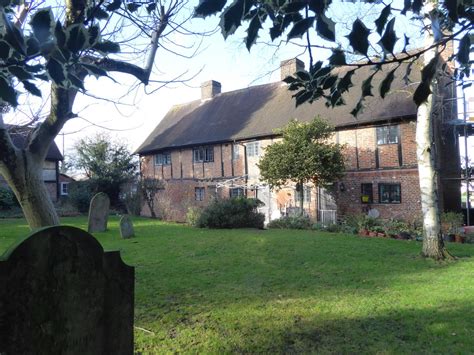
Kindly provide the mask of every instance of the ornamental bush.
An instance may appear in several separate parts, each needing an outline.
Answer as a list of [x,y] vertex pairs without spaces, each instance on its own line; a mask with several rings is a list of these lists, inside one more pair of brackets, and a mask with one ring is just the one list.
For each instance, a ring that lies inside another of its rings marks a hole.
[[89,181],[77,181],[69,183],[69,192],[68,197],[70,204],[74,207],[81,213],[87,213],[89,209],[90,202],[93,196],[93,190],[91,185]]
[[273,220],[269,223],[267,227],[273,229],[311,229],[311,222],[308,216],[288,216],[286,217],[282,217],[278,219]]
[[261,205],[260,201],[255,199],[239,198],[231,198],[233,199],[215,200],[203,210],[197,221],[196,226],[202,228],[256,228],[263,229],[265,218],[263,214],[257,212],[257,207]]

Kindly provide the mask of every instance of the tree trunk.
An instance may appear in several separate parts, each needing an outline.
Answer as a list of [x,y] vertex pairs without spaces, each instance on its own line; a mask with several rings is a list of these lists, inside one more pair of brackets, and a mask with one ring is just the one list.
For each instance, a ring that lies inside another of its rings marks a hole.
[[25,217],[31,229],[35,229],[41,227],[59,224],[59,218],[44,183],[42,174],[43,168],[43,162],[38,162],[28,153],[19,149],[14,152],[14,156],[10,156],[12,163],[7,166],[2,166],[1,172],[8,184],[12,189],[19,202]]
[[[432,143],[433,135],[433,113],[434,103],[433,94],[430,94],[426,102],[425,102],[418,107],[417,116],[416,138],[417,146],[417,158],[421,199],[421,203],[423,218],[423,239],[422,256],[429,257],[438,260],[444,259],[450,256],[445,249],[440,226],[440,215],[438,199],[438,176],[434,161],[434,147]],[[435,48],[425,53],[424,60],[425,67],[435,55]],[[432,44],[434,41],[433,33],[428,30],[425,38],[426,44]],[[434,92],[435,88],[434,79],[430,86],[432,92]]]
[[304,187],[303,182],[299,182],[297,185],[297,192],[299,196],[299,200],[300,216],[304,216]]

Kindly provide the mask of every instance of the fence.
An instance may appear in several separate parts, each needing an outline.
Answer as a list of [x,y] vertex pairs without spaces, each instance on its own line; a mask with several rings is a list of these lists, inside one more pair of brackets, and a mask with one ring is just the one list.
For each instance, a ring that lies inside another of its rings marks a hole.
[[338,221],[337,220],[336,210],[319,210],[319,220],[322,224],[326,226],[327,225],[334,224]]

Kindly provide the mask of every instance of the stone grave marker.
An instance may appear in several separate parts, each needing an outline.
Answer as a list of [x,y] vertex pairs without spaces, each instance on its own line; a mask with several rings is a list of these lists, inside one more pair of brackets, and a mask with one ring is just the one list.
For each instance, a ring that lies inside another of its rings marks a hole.
[[37,231],[8,250],[0,260],[0,354],[133,354],[134,280],[134,268],[124,264],[118,252],[104,252],[102,247],[94,237],[81,229],[65,226],[54,226]]
[[134,230],[132,221],[129,215],[123,215],[120,220],[120,234],[123,239],[128,239],[134,237]]
[[95,194],[90,203],[89,213],[88,220],[88,233],[101,232],[105,232],[107,229],[107,225],[110,205],[110,201],[108,195],[102,192]]

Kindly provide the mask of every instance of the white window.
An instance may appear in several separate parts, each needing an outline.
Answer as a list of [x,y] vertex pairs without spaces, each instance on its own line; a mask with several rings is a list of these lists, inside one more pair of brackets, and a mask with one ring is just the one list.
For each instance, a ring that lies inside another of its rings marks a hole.
[[[307,203],[311,202],[311,187],[309,186],[304,186],[303,191],[304,192],[303,194],[304,198],[302,202]],[[299,191],[295,191],[295,203],[299,203],[300,199],[300,193]]]
[[68,194],[69,187],[68,189],[69,182],[61,182],[60,185],[60,192],[61,196],[67,196]]
[[193,161],[196,162],[213,162],[214,160],[214,147],[212,146],[208,146],[206,147],[197,147],[193,149]]
[[155,155],[155,165],[170,165],[171,163],[171,153],[167,152],[168,153],[159,153]]
[[389,144],[395,144],[399,142],[399,129],[398,125],[393,125],[395,126],[386,126],[378,127],[376,128],[377,142],[378,145]]
[[259,142],[249,142],[251,143],[247,143],[246,146],[247,156],[250,157],[259,156],[260,152],[259,151]]

